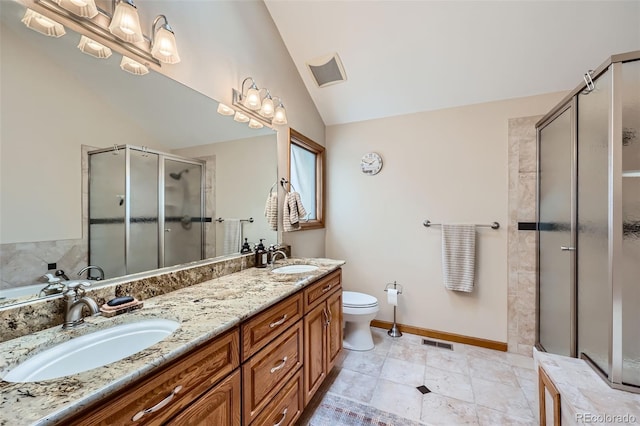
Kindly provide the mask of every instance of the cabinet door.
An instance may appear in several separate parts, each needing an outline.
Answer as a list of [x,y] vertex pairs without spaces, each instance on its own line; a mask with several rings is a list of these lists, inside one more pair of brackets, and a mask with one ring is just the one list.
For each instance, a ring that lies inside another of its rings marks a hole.
[[327,309],[329,313],[329,320],[327,340],[327,365],[326,372],[328,373],[334,366],[342,349],[342,318],[342,291],[337,291],[328,298],[327,303]]
[[325,303],[322,303],[308,313],[304,319],[304,337],[305,341],[304,350],[305,355],[304,360],[304,382],[305,390],[304,400],[306,406],[320,386],[327,374],[326,368],[327,344],[327,325],[329,318]]
[[201,425],[232,426],[240,426],[241,413],[240,390],[240,371],[237,370],[216,386],[211,389],[166,424],[178,426]]

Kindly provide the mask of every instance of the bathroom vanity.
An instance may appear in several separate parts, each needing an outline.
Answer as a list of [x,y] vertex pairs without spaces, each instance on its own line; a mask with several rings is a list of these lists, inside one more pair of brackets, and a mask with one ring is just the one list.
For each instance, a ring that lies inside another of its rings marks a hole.
[[[145,300],[145,308],[112,318],[94,317],[87,319],[87,328],[65,332],[56,327],[0,343],[0,351],[6,358],[0,360],[0,374],[4,375],[8,370],[31,354],[77,335],[123,323],[150,318],[174,319],[182,324],[177,330],[159,343],[115,363],[63,378],[31,383],[0,383],[0,425],[55,424],[208,424],[232,425],[294,424],[338,358],[342,348],[341,261],[325,259],[308,259],[304,261],[318,266],[317,270],[300,274],[275,274],[268,269],[251,268]],[[301,262],[294,259],[285,263]]]

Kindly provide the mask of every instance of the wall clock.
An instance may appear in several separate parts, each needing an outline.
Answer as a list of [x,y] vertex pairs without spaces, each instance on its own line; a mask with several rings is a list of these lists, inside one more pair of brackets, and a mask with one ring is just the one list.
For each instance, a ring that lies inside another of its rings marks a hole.
[[361,171],[365,174],[370,175],[374,175],[380,172],[382,167],[383,163],[381,156],[377,153],[373,152],[368,153],[364,154],[361,160]]

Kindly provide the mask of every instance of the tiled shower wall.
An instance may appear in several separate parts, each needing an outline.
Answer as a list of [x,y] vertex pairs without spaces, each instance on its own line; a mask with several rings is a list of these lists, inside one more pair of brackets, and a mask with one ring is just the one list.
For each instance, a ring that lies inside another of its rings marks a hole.
[[535,124],[542,116],[535,116],[510,119],[508,126],[509,154],[509,196],[508,255],[508,351],[525,355],[532,356],[532,348],[535,343],[536,333],[536,320],[535,316],[537,271],[536,256],[537,246],[535,230],[518,230],[518,222],[536,223],[536,188],[537,172],[536,133]]

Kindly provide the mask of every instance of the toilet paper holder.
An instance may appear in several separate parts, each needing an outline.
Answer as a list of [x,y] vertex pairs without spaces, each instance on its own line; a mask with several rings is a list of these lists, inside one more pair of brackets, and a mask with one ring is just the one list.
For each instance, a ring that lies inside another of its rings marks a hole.
[[[397,306],[395,304],[393,307],[393,324],[390,330],[388,330],[388,335],[392,337],[401,337],[402,335],[401,331],[398,328],[396,322],[396,310]],[[403,294],[403,289],[402,285],[398,284],[394,281],[395,282],[386,284],[384,291],[388,293],[388,290],[393,289],[397,290],[397,294]]]

